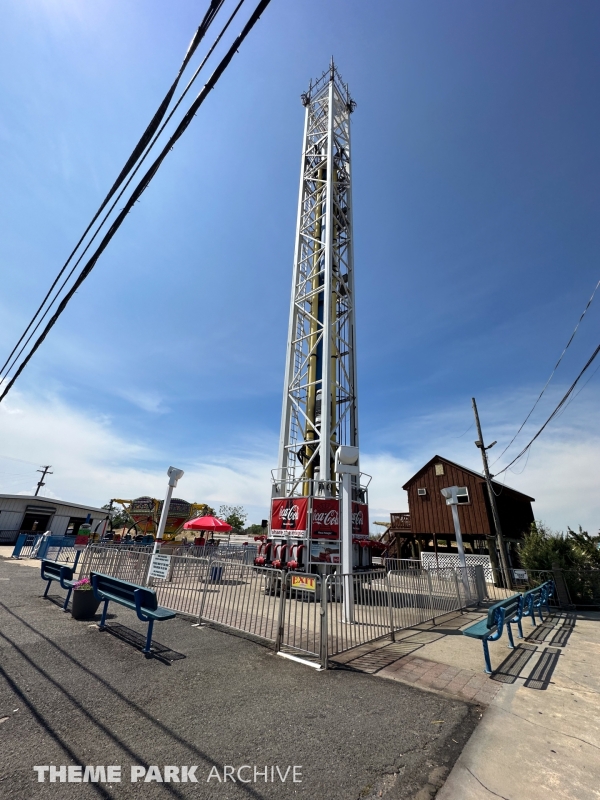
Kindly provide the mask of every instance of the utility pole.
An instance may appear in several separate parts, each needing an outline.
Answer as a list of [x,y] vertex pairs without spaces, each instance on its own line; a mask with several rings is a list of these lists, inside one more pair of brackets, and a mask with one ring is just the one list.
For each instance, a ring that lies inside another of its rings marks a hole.
[[474,412],[478,436],[478,440],[474,443],[481,451],[485,476],[496,535],[496,542],[500,557],[506,588],[511,589],[512,585],[507,555],[496,502],[496,496],[493,489],[492,482],[492,476],[490,475],[487,457],[487,451],[496,444],[496,440],[486,447],[484,441],[475,398],[472,398],[472,404]]
[[41,472],[42,476],[39,482],[38,482],[36,490],[34,496],[38,496],[40,489],[45,485],[44,480],[47,474],[53,475],[53,473],[49,471],[52,465],[46,465],[37,470],[37,472]]

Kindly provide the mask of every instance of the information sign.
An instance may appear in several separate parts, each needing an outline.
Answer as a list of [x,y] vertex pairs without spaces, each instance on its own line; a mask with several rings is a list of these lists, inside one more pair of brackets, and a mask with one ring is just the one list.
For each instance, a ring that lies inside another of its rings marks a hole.
[[148,578],[153,578],[166,579],[170,568],[171,556],[169,555],[154,554],[152,557],[149,574]]

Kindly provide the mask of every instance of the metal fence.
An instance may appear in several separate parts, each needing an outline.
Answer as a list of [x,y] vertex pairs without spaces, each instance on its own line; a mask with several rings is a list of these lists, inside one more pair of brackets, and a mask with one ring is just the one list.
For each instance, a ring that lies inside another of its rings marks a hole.
[[181,555],[223,561],[238,561],[245,564],[252,564],[257,554],[257,547],[253,545],[242,546],[238,545],[230,545],[226,544],[217,546],[205,544],[200,546],[192,545],[182,545],[176,548],[173,552],[174,555]]
[[25,558],[32,558],[43,559],[73,563],[76,557],[76,551],[74,547],[74,536],[57,536],[34,533],[21,532],[18,537],[11,557],[18,559]]
[[393,570],[388,573],[394,630],[399,630],[421,624],[460,610],[483,599],[481,587],[482,581],[482,571],[480,567],[480,576],[478,584],[476,569],[451,568],[420,570],[414,569]]
[[[328,575],[325,582],[327,601],[327,655],[334,656],[362,644],[393,633],[392,609],[388,576],[384,570],[376,570],[368,572],[346,575],[339,573]],[[353,595],[349,598],[351,608],[349,612],[344,610],[345,594],[351,591]]]
[[[297,573],[250,565],[239,561],[171,554],[165,577],[148,577],[152,554],[141,549],[92,545],[85,550],[80,565],[80,577],[96,571],[142,585],[151,585],[156,592],[159,604],[180,613],[196,617],[199,622],[213,623],[258,637],[274,644],[278,650],[327,665],[327,658],[388,635],[394,637],[395,632],[459,610],[485,597],[483,567],[461,571],[452,569],[426,570],[412,568],[387,571],[383,568],[349,575],[335,573],[323,578],[318,575],[305,576],[308,581],[299,581]],[[351,612],[345,606],[345,599],[350,603]]]
[[99,572],[117,578],[141,585],[145,584],[147,577],[151,554],[147,549],[135,548],[116,547],[101,545],[90,545],[85,550],[79,564],[79,578],[90,576],[90,572]]
[[280,570],[251,566],[233,562],[212,561],[202,587],[201,600],[198,615],[200,622],[210,622],[225,626],[279,644],[283,596],[282,587],[285,583],[285,574]]
[[560,592],[560,577],[564,581],[564,585],[569,602],[578,607],[585,608],[600,609],[600,570],[555,570],[554,573],[559,573],[556,577],[557,588]]
[[323,588],[323,581],[320,575],[310,575],[311,588],[302,588],[291,585],[295,574],[289,572],[285,577],[285,590],[281,601],[282,609],[279,647],[284,652],[318,661],[325,667],[327,658],[327,621],[326,617],[327,595]]

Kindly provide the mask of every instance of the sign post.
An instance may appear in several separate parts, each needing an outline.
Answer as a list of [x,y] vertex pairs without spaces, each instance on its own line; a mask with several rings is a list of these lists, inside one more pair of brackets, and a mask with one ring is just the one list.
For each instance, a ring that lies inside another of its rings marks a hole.
[[169,478],[169,482],[165,499],[162,510],[153,550],[148,577],[148,585],[150,585],[151,578],[153,577],[152,572],[156,558],[162,544],[162,539],[166,526],[173,489],[177,486],[178,480],[183,476],[184,471],[171,466],[167,469],[167,474]]

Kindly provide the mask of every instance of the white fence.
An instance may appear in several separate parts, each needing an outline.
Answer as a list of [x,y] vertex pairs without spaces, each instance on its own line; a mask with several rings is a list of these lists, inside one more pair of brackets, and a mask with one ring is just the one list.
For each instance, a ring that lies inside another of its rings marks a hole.
[[[454,568],[461,566],[458,555],[451,553],[441,553],[421,552],[421,561],[424,569],[438,568],[443,568],[447,567]],[[483,566],[486,581],[493,582],[493,574],[492,567],[489,555],[477,554],[471,554],[465,553],[465,562],[468,568],[478,565]]]

